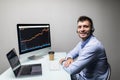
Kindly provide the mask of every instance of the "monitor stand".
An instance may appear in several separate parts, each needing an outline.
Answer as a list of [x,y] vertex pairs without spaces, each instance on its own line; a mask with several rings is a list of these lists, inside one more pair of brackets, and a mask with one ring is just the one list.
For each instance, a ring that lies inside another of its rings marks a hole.
[[28,59],[33,60],[40,59],[44,57],[40,55],[31,55],[33,56],[29,56]]

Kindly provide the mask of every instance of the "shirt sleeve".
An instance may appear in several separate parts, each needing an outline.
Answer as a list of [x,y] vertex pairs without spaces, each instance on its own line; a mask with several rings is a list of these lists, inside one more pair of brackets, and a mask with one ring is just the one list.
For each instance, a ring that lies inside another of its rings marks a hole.
[[[93,59],[96,59],[97,55],[97,53],[98,47],[93,45],[94,46],[87,46],[83,49],[81,51],[79,54],[78,58],[71,64],[70,63],[69,67],[64,67],[63,65],[64,70],[65,70],[70,74],[74,74],[78,73],[90,63],[95,60]],[[64,63],[63,64],[64,66]]]
[[78,56],[79,52],[79,51],[81,48],[80,49],[81,45],[81,42],[79,42],[73,50],[72,50],[67,54],[66,59],[69,57],[74,59],[75,58]]

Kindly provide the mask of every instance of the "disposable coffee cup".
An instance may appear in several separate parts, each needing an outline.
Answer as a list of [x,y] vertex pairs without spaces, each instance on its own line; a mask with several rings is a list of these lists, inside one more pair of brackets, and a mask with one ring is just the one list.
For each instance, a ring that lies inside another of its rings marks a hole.
[[48,52],[49,56],[49,60],[54,60],[54,51],[50,51]]

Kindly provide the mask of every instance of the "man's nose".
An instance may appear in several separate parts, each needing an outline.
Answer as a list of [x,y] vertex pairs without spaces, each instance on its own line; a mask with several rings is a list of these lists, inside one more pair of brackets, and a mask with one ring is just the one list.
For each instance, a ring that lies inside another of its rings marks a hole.
[[80,30],[83,31],[84,31],[84,27],[81,27]]

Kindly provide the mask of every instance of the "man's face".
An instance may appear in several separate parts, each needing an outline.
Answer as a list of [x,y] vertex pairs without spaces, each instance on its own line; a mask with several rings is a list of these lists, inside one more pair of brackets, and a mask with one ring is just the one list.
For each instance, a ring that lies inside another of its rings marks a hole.
[[78,22],[78,26],[77,31],[79,36],[82,40],[86,40],[91,34],[91,26],[90,22],[86,20],[86,21],[81,22],[81,21]]

